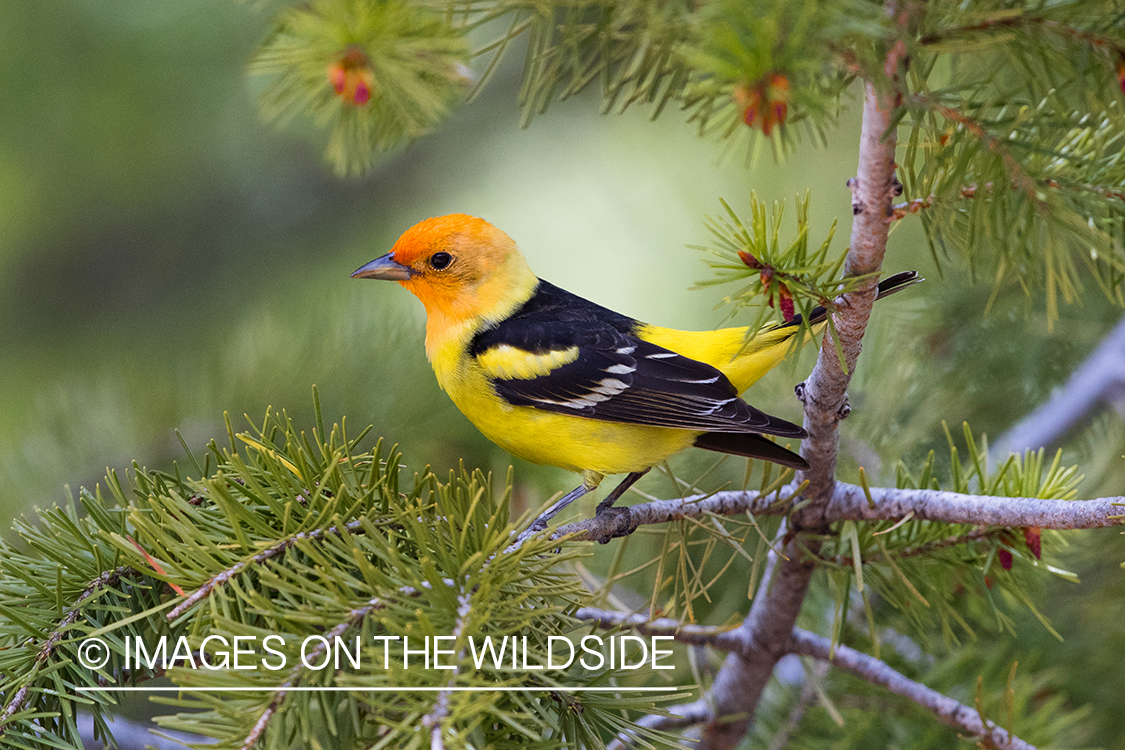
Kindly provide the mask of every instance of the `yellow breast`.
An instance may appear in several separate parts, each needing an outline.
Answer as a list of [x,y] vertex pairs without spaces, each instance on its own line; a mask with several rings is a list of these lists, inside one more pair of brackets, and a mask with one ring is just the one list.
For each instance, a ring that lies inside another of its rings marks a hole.
[[535,463],[555,466],[576,472],[591,471],[606,475],[645,470],[691,445],[699,433],[693,431],[609,422],[545,411],[531,407],[510,405],[495,393],[485,370],[478,361],[465,353],[466,344],[450,342],[435,349],[431,359],[438,382],[455,404],[484,435],[512,454]]

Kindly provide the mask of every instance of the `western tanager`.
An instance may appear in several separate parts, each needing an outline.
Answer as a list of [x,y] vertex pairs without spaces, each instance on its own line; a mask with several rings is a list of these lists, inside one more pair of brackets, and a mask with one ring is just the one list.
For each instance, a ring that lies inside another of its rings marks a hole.
[[[517,457],[582,473],[582,484],[539,517],[542,524],[577,498],[596,488],[607,474],[629,474],[597,508],[604,511],[650,468],[690,445],[807,470],[805,459],[762,436],[802,439],[808,435],[802,427],[761,412],[738,396],[783,359],[800,328],[799,320],[765,326],[749,338],[746,327],[691,332],[652,326],[602,307],[537,278],[510,236],[478,217],[456,214],[423,220],[402,234],[389,253],[360,267],[351,276],[396,281],[422,300],[427,314],[425,349],[442,389],[483,434]],[[883,296],[918,280],[909,272],[886,279],[878,288]],[[825,311],[819,307],[810,318],[824,325]]]

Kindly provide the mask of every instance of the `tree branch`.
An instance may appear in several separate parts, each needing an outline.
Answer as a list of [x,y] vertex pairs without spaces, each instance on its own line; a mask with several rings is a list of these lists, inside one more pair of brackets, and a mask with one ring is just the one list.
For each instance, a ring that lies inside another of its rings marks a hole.
[[[788,637],[779,642],[781,652],[810,656],[829,663],[906,698],[932,711],[943,721],[968,732],[982,745],[1002,750],[1036,750],[1033,746],[983,718],[978,711],[904,676],[880,660],[842,644],[833,645],[831,639],[794,627]],[[668,618],[650,619],[642,614],[633,614],[583,607],[576,612],[576,617],[604,628],[627,626],[644,635],[671,635],[678,641],[691,644],[706,645],[729,653],[728,658],[752,657],[761,650],[744,628],[726,629],[687,624]],[[686,715],[705,716],[699,702],[678,708]],[[655,726],[662,717],[653,716],[643,725]],[[631,747],[622,741],[618,747]],[[665,726],[683,726],[678,723]]]
[[1096,528],[1119,525],[1125,520],[1125,496],[1099,498],[1091,500],[1076,501],[969,495],[944,491],[883,488],[869,488],[874,505],[869,504],[863,488],[840,482],[822,516],[825,522],[845,520],[886,520],[899,519],[912,512],[915,518],[949,523],[1014,527],[1038,526],[1043,528],[1064,529]]
[[696,645],[705,645],[729,652],[744,649],[746,645],[746,636],[737,629],[697,625],[678,621],[670,618],[660,618],[650,619],[647,615],[638,613],[633,614],[589,607],[578,608],[574,615],[577,619],[595,624],[599,627],[609,629],[620,626],[626,626],[643,635],[669,635],[679,642]]
[[576,541],[592,540],[596,541],[627,535],[639,526],[663,523],[712,514],[729,516],[746,513],[760,515],[778,515],[790,512],[793,497],[799,488],[797,484],[790,484],[771,492],[729,492],[653,501],[620,508],[618,513],[609,513],[561,526],[555,531],[554,538],[570,535]]
[[945,723],[968,732],[981,746],[1001,750],[1035,750],[1035,747],[992,722],[982,718],[980,712],[907,677],[896,671],[880,660],[844,645],[836,644],[834,648],[829,639],[795,627],[790,644],[791,652],[820,659],[906,698],[933,712]]
[[[916,519],[975,526],[1038,527],[1058,529],[1102,528],[1125,524],[1125,495],[1084,500],[1058,500],[962,494],[949,491],[869,487],[874,507],[868,502],[864,489],[857,485],[837,483],[831,498],[818,516],[823,524],[849,520],[856,521],[899,520],[911,512]],[[712,514],[730,516],[746,513],[757,515],[783,515],[791,512],[798,485],[790,484],[764,495],[754,492],[728,491],[679,499],[660,500],[628,506],[629,513],[616,517],[597,517],[558,527],[553,538],[571,535],[577,541],[602,539],[606,533],[616,537],[640,525],[657,524]],[[957,538],[939,544],[946,546],[962,541]]]
[[[803,550],[807,547],[815,557],[820,545],[813,539],[796,539],[802,528],[816,529],[819,511],[832,497],[838,448],[838,423],[847,413],[846,391],[860,352],[887,243],[891,214],[891,198],[901,191],[894,174],[896,139],[893,115],[902,98],[896,86],[907,54],[904,42],[890,40],[885,62],[885,88],[879,90],[871,80],[866,82],[856,181],[848,183],[853,191],[853,223],[845,270],[848,275],[872,274],[866,285],[838,299],[838,310],[831,315],[829,333],[824,336],[815,368],[797,392],[804,404],[804,427],[809,433],[801,451],[812,467],[797,478],[809,482],[803,494],[809,504],[792,515],[792,535],[783,522],[749,613],[739,630],[753,648],[742,654],[729,654],[709,690],[715,715],[704,728],[700,750],[731,750],[746,734],[763,690],[783,652],[801,608],[816,564]],[[896,19],[905,28],[909,19],[903,14]],[[899,15],[892,2],[887,12]]]
[[1125,317],[1123,317],[1088,357],[1072,374],[1066,384],[1056,390],[1049,399],[1002,435],[990,449],[990,459],[998,464],[1012,453],[1021,453],[1026,450],[1054,446],[1074,428],[1085,421],[1090,413],[1103,405],[1116,403],[1125,397]]

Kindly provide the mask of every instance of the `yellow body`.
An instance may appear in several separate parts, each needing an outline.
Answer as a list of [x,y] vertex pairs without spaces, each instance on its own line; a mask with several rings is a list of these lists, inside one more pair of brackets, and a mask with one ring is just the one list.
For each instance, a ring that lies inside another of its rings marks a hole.
[[[485,221],[460,214],[423,221],[401,237],[383,264],[402,269],[401,275],[360,274],[397,280],[420,299],[427,309],[426,351],[440,385],[456,405],[484,435],[514,455],[536,463],[551,465],[582,473],[587,486],[596,486],[603,475],[644,471],[693,444],[700,431],[611,422],[509,404],[497,394],[491,382],[499,378],[535,378],[569,362],[579,355],[576,346],[538,354],[500,345],[473,357],[468,350],[475,334],[507,318],[532,296],[538,281],[511,239]],[[725,375],[741,393],[782,360],[791,347],[795,329],[767,326],[748,341],[746,327],[706,331],[683,331],[641,324],[634,332],[638,337],[685,356],[712,365]],[[448,253],[453,260],[443,269],[433,268],[434,253]]]
[[[446,328],[427,327],[427,351],[438,381],[456,405],[484,435],[514,455],[532,462],[557,466],[576,472],[593,472],[602,475],[642,471],[691,446],[700,432],[673,428],[606,422],[507,404],[494,391],[489,381],[496,376],[511,377],[511,373],[522,367],[522,377],[534,377],[547,371],[529,368],[525,357],[512,357],[518,361],[503,364],[498,357],[482,362],[467,355],[467,348],[473,334],[481,327],[479,323],[462,328],[461,335],[448,336]],[[639,330],[640,337],[689,357],[716,366],[742,392],[783,359],[791,344],[790,335],[774,336],[772,342],[746,342],[747,328],[733,328],[698,332],[646,326]]]

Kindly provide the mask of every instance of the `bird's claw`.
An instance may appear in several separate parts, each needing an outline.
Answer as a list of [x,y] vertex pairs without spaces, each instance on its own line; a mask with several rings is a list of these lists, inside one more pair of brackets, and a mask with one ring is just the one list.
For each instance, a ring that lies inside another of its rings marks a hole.
[[[626,507],[607,507],[598,511],[595,516],[600,519],[605,518],[613,525],[611,531],[596,539],[601,544],[606,544],[612,539],[629,535],[637,529],[639,522],[634,518],[630,508]],[[624,521],[618,520],[625,515]]]

